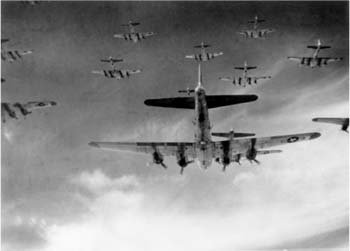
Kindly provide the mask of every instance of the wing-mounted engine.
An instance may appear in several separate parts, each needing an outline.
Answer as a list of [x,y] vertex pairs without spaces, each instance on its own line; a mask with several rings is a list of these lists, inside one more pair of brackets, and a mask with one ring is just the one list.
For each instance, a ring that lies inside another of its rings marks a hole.
[[240,165],[241,165],[240,161],[242,157],[242,155],[241,154],[237,154],[232,157],[232,162],[236,162]]
[[182,175],[185,167],[189,164],[194,162],[194,160],[188,160],[188,156],[186,155],[185,148],[183,145],[180,145],[178,149],[178,151],[176,155],[177,160],[177,164],[181,167],[180,172],[181,176]]
[[251,141],[251,145],[249,149],[247,150],[246,154],[246,158],[251,162],[253,161],[259,164],[261,163],[256,159],[256,157],[258,152],[255,147],[256,142],[256,138],[252,138]]
[[164,163],[164,157],[156,148],[152,155],[153,159],[153,163],[156,164],[161,165],[165,170],[167,167]]
[[221,158],[216,158],[216,162],[222,164],[222,169],[223,173],[225,171],[227,166],[231,163],[231,141],[223,141],[221,147],[222,145],[222,154]]

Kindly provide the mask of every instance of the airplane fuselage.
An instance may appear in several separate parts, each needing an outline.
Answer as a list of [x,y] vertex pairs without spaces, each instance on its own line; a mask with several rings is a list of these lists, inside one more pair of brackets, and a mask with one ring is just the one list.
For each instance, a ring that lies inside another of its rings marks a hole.
[[211,137],[211,127],[210,125],[208,109],[206,101],[206,96],[204,88],[199,85],[195,90],[195,118],[194,122],[195,126],[195,146],[197,161],[199,166],[203,169],[207,169],[212,163],[213,153]]

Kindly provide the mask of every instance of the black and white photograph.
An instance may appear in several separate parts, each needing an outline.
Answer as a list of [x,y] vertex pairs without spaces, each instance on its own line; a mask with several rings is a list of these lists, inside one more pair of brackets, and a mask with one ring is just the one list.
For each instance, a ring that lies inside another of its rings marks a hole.
[[1,250],[6,251],[318,251],[349,251],[349,1],[27,1],[21,1],[1,1]]

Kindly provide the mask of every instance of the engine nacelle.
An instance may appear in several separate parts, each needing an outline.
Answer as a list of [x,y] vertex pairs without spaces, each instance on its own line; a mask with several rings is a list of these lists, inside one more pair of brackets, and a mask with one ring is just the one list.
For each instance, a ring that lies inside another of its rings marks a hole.
[[254,148],[250,148],[246,153],[246,158],[249,160],[255,160],[257,155],[257,150]]
[[235,154],[232,160],[233,161],[239,163],[240,163],[240,162],[242,155],[241,154],[237,154],[236,156]]
[[183,170],[183,168],[184,168],[189,164],[193,162],[193,160],[191,161],[189,161],[187,156],[185,152],[185,148],[182,146],[180,146],[178,151],[176,155],[177,160],[177,164],[182,168],[181,170]]
[[164,158],[162,154],[160,152],[156,151],[152,154],[153,159],[153,163],[158,164],[159,164],[163,165]]

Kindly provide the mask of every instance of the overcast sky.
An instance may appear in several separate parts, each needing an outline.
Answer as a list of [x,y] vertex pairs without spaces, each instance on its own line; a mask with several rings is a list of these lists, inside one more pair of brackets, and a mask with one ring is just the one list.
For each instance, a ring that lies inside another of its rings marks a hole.
[[[16,2],[1,2],[1,36],[12,39],[5,48],[35,51],[19,62],[2,63],[2,75],[7,81],[1,85],[2,102],[45,100],[57,101],[59,106],[35,112],[23,120],[2,124],[2,250],[78,251],[117,250],[135,251],[184,250],[257,250],[328,248],[348,248],[349,146],[348,136],[338,126],[311,122],[312,117],[344,117],[349,115],[348,30],[348,2],[318,2],[186,2],[45,2],[34,6]],[[248,93],[260,96],[255,102],[211,110],[209,116],[215,131],[235,130],[265,136],[318,131],[323,135],[317,140],[279,147],[284,153],[260,157],[261,165],[233,164],[223,174],[220,166],[214,164],[205,172],[194,165],[189,165],[181,177],[175,160],[170,157],[165,160],[169,170],[147,164],[152,156],[103,151],[88,146],[88,141],[193,141],[193,111],[147,107],[142,103],[148,98],[177,96],[180,88],[193,87],[197,81],[197,64],[183,57],[196,51],[193,47],[202,41],[212,44],[208,51],[223,51],[224,55],[203,65],[203,82],[208,94]],[[322,56],[344,57],[343,61],[330,64],[324,68],[307,69],[287,60],[287,56],[312,55],[307,45],[315,44],[317,39],[333,47],[321,52]],[[272,79],[245,89],[217,80],[222,76],[234,75],[233,67],[245,62],[259,67],[252,74],[272,75]],[[124,57],[123,67],[133,69],[142,68],[143,72],[127,80],[117,81],[91,74],[91,71],[110,67],[99,62],[101,57]],[[267,20],[260,26],[277,30],[265,40],[246,40],[235,33],[250,26],[246,23],[256,15]],[[136,31],[153,31],[158,35],[136,44],[113,38],[113,34],[124,32],[122,25],[130,20],[141,22]]]

